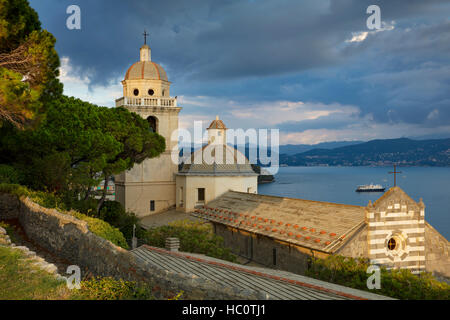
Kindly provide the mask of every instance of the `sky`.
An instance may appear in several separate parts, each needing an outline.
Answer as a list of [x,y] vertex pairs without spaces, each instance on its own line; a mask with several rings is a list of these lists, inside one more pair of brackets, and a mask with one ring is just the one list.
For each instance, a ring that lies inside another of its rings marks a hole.
[[[281,144],[312,144],[329,141],[367,140],[406,137],[422,139],[450,137],[450,4],[448,0],[371,1],[359,0],[271,0],[191,0],[187,1],[121,0],[29,0],[31,5],[38,13],[43,26],[57,38],[56,48],[61,60],[61,77],[65,93],[99,105],[113,107],[115,99],[122,97],[121,83],[128,68],[139,59],[139,49],[142,45],[144,28],[149,34],[148,43],[152,50],[152,60],[163,66],[171,82],[171,96],[178,96],[178,104],[184,108],[180,113],[180,128],[192,129],[195,120],[203,120],[206,126],[218,114],[229,128],[279,129]],[[81,30],[70,30],[66,27],[67,7],[74,4],[81,8]],[[381,29],[369,30],[366,23],[370,15],[365,11],[372,4],[380,6]]]

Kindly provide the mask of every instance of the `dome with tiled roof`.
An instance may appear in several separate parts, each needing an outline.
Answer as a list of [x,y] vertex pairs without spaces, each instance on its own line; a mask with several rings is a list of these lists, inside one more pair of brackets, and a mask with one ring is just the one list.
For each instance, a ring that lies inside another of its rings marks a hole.
[[126,73],[124,80],[138,80],[142,79],[149,80],[161,80],[168,81],[168,79],[165,70],[158,64],[154,62],[148,61],[139,61],[134,64],[130,67]]
[[218,119],[218,117],[216,117],[216,119],[212,121],[210,125],[207,129],[227,129],[225,125],[222,120]]
[[210,125],[208,129],[209,140],[207,145],[200,149],[195,151],[191,156],[185,160],[178,174],[185,175],[209,175],[252,176],[257,175],[253,170],[249,161],[245,155],[233,147],[226,144],[226,131],[227,129],[223,121],[217,116],[215,120]]
[[167,75],[164,69],[158,63],[152,62],[150,57],[151,51],[149,45],[143,45],[140,50],[140,61],[136,62],[127,70],[124,80],[139,80],[143,79],[148,80],[159,80],[168,81]]
[[194,152],[188,160],[189,163],[184,163],[179,173],[182,175],[216,175],[237,176],[235,175],[244,176],[253,176],[257,175],[253,170],[249,161],[240,151],[226,144],[211,144],[211,143]]

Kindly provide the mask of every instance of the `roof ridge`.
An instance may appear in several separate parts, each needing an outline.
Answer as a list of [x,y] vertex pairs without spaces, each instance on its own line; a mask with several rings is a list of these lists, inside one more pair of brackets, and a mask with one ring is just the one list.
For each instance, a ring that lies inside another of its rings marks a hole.
[[[275,198],[291,200],[297,200],[311,202],[317,203],[334,205],[339,206],[344,206],[356,208],[366,208],[365,206],[361,206],[348,204],[337,203],[324,201],[313,200],[297,198],[289,197],[285,197],[272,195],[258,194],[252,194],[252,196]],[[249,193],[240,191],[230,190],[229,192],[248,195]]]
[[411,200],[414,204],[418,206],[420,204],[417,202],[408,195],[403,189],[398,186],[394,186],[389,189],[379,198],[375,201],[374,200],[373,206],[377,206],[381,201],[385,199],[389,196],[395,192],[400,192],[407,197],[407,199]]

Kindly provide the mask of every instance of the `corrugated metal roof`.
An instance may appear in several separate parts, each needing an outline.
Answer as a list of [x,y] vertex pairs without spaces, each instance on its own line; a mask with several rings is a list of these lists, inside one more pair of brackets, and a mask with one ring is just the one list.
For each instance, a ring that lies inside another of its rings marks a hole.
[[137,259],[141,259],[161,269],[187,275],[193,275],[232,287],[267,293],[269,299],[288,300],[332,300],[355,299],[383,299],[384,297],[361,291],[332,284],[302,276],[293,274],[287,272],[261,268],[249,267],[199,255],[176,252],[172,252],[159,248],[152,247],[145,245],[131,251]]
[[248,193],[229,191],[220,196],[201,208],[195,210],[192,215],[215,223],[219,223],[284,241],[305,247],[327,252],[334,252],[344,244],[349,237],[365,223],[365,207],[332,203],[271,196]]

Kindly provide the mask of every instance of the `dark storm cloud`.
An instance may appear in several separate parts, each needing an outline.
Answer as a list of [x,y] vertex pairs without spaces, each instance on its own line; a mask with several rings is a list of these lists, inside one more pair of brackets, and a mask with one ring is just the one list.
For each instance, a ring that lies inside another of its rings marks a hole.
[[[89,74],[92,85],[106,83],[113,78],[122,77],[128,66],[138,59],[138,50],[143,40],[141,35],[145,27],[149,33],[153,59],[165,67],[170,78],[184,95],[205,95],[255,101],[273,101],[286,99],[357,105],[361,111],[360,120],[370,114],[376,122],[391,123],[404,122],[429,126],[450,124],[450,73],[448,69],[450,56],[450,25],[448,18],[450,10],[448,1],[429,0],[395,1],[391,0],[293,1],[276,0],[244,1],[156,1],[80,0],[76,1],[32,0],[31,5],[37,9],[44,26],[58,38],[57,48],[61,56],[67,56],[80,74]],[[362,42],[346,42],[356,32],[366,31],[366,9],[371,3],[381,6],[381,19],[388,23],[395,20],[395,29],[371,34]],[[82,11],[82,31],[72,31],[65,28],[66,9],[69,4],[78,4]],[[302,124],[307,127],[344,127],[343,119],[315,119]],[[291,129],[295,130],[295,124],[289,124]]]
[[[86,70],[95,70],[93,82],[104,81],[111,77],[122,73],[125,65],[137,59],[137,48],[142,42],[141,33],[145,27],[150,33],[150,42],[156,59],[164,64],[176,75],[195,74],[201,78],[216,78],[278,75],[334,64],[352,55],[351,49],[343,56],[337,47],[354,31],[364,30],[367,16],[364,9],[374,1],[332,1],[329,7],[327,1],[148,1],[137,0],[126,1],[93,1],[81,0],[75,1],[33,0],[32,4],[37,8],[46,27],[57,36],[60,55],[67,55],[79,66]],[[381,1],[384,19],[397,18],[431,10],[435,1],[411,1],[406,5],[400,5],[400,1]],[[65,8],[71,4],[78,4],[82,11],[82,31],[72,31],[65,28]]]

